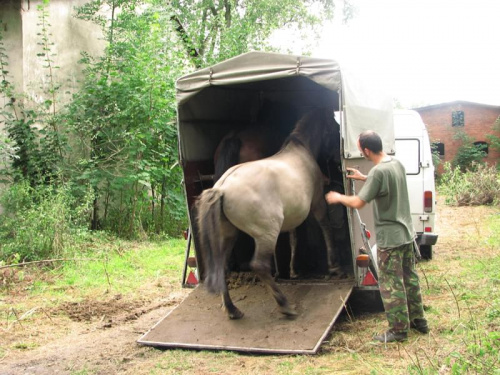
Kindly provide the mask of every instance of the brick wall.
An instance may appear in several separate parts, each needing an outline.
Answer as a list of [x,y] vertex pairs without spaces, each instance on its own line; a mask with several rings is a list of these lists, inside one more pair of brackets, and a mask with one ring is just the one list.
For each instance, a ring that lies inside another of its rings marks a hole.
[[[424,107],[415,109],[421,116],[427,127],[431,142],[440,142],[444,144],[445,152],[442,162],[438,168],[438,173],[443,173],[443,165],[445,161],[451,162],[455,156],[458,148],[461,144],[461,140],[455,140],[454,135],[459,131],[463,131],[475,141],[483,141],[490,145],[490,141],[486,137],[487,134],[493,134],[500,137],[500,132],[497,130],[493,130],[493,125],[500,115],[500,106],[492,106],[475,103],[459,101]],[[464,126],[452,126],[452,113],[455,111],[463,111],[464,117]],[[494,164],[500,162],[500,153],[489,146],[489,153],[485,160],[490,164]]]

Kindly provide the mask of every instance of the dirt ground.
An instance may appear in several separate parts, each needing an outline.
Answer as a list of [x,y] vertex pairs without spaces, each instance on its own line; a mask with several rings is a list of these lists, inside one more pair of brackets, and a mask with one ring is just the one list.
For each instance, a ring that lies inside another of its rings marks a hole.
[[[81,369],[92,368],[90,373],[107,374],[125,373],[128,369],[132,374],[134,367],[154,354],[160,355],[161,351],[155,352],[151,349],[137,345],[136,340],[174,307],[178,305],[190,290],[178,288],[164,298],[159,297],[152,300],[124,301],[119,294],[103,301],[86,300],[79,303],[66,303],[49,311],[39,311],[35,322],[27,322],[19,317],[25,323],[12,325],[7,329],[3,325],[0,341],[0,345],[5,352],[0,364],[0,374],[6,375],[23,374],[72,374]],[[32,347],[23,347],[25,342],[34,343]]]
[[[121,295],[100,296],[94,300],[89,299],[76,303],[62,303],[55,307],[49,309],[42,307],[49,305],[43,301],[31,301],[25,305],[30,307],[25,311],[17,311],[9,310],[8,317],[0,316],[0,354],[0,374],[7,375],[34,374],[139,374],[154,373],[157,363],[165,356],[165,351],[139,345],[135,342],[156,323],[183,300],[192,290],[174,286],[161,288],[153,284],[143,286],[145,292],[139,297],[129,300]],[[439,207],[440,257],[452,249],[458,239],[452,228],[469,227],[471,231],[477,230],[471,217],[480,220],[482,208],[456,208],[448,207],[441,203]],[[27,298],[28,294],[16,289],[0,296],[0,306],[8,306]],[[342,332],[342,326],[338,335],[325,344],[328,347],[334,345],[354,345],[348,340],[349,332]],[[244,360],[247,367],[253,361],[257,361],[259,357],[249,357]],[[205,373],[197,371],[188,373]],[[14,313],[17,319],[12,319]],[[249,372],[242,370],[241,374]]]

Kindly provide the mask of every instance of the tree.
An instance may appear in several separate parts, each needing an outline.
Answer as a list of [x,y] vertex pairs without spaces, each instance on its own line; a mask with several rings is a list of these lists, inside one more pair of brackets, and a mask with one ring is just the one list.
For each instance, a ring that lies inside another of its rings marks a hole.
[[[108,45],[101,56],[82,55],[84,79],[68,105],[58,102],[59,82],[64,82],[54,61],[47,7],[49,0],[44,0],[39,8],[40,61],[47,72],[44,81],[45,100],[37,111],[27,109],[18,117],[10,110],[9,121],[13,126],[10,134],[17,157],[12,163],[29,180],[52,184],[59,175],[70,186],[75,197],[94,197],[91,225],[93,229],[105,228],[127,237],[138,236],[145,232],[164,232],[168,227],[172,233],[187,223],[181,182],[182,172],[178,164],[177,146],[175,80],[190,71],[254,49],[270,50],[267,39],[277,28],[305,29],[313,35],[325,20],[333,16],[334,0],[305,0],[300,2],[289,0],[170,0],[93,0],[76,9],[76,17],[100,25]],[[2,83],[2,93],[7,93],[8,87]]]
[[[307,30],[311,33],[317,32],[324,21],[333,18],[335,5],[334,0],[264,0],[260,1],[246,0],[173,0],[171,4],[174,14],[171,18],[191,60],[197,68],[215,63],[251,50],[259,49],[270,50],[267,39],[276,30],[286,28]],[[346,1],[345,12],[352,9]],[[350,16],[345,13],[346,18]]]
[[[84,155],[74,162],[74,176],[82,187],[89,181],[96,193],[92,228],[102,226],[128,236],[133,236],[145,229],[154,228],[158,231],[164,225],[167,205],[169,213],[179,217],[184,205],[181,188],[181,171],[177,163],[175,80],[190,70],[234,56],[252,49],[268,48],[266,38],[275,30],[282,27],[315,28],[325,19],[333,15],[333,0],[312,0],[303,2],[270,0],[264,1],[238,1],[176,0],[169,2],[158,0],[94,0],[79,8],[76,15],[101,26],[108,44],[104,55],[99,58],[84,56],[86,78],[81,89],[69,107],[67,122],[77,137],[78,143],[73,145]],[[102,17],[103,11],[107,11],[110,17]],[[145,211],[151,215],[149,219],[144,217]]]
[[[164,228],[167,204],[171,204],[170,214],[182,219],[179,213],[182,194],[180,183],[181,172],[177,162],[177,151],[175,93],[175,79],[186,72],[185,67],[190,65],[176,47],[176,32],[171,26],[169,13],[153,4],[140,1],[93,1],[78,10],[78,17],[101,24],[109,44],[103,56],[96,58],[87,55],[81,60],[86,65],[84,82],[82,88],[68,108],[66,121],[77,136],[73,147],[80,149],[79,158],[75,162],[75,179],[82,185],[88,181],[96,192],[92,224],[92,228],[104,227],[130,237],[151,229],[158,231]],[[111,18],[103,20],[99,12],[105,4],[110,6]]]

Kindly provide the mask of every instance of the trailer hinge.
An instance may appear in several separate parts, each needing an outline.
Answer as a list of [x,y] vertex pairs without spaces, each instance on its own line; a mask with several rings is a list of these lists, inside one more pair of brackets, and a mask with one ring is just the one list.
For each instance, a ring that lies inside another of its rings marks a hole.
[[301,62],[300,58],[297,58],[297,61],[296,74],[299,75],[300,68],[301,64]]

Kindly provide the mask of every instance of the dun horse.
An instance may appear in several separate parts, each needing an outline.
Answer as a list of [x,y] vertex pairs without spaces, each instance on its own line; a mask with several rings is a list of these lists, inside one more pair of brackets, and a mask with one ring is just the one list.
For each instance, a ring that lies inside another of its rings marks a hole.
[[205,285],[211,293],[222,293],[223,303],[230,319],[239,319],[244,315],[231,301],[226,282],[226,265],[240,230],[249,234],[255,241],[255,251],[250,267],[268,287],[284,315],[293,317],[297,314],[290,306],[286,297],[278,287],[271,275],[271,261],[280,232],[288,232],[296,228],[311,214],[320,224],[327,248],[329,272],[333,274],[339,271],[338,258],[333,245],[332,231],[328,220],[326,203],[323,196],[323,177],[317,162],[318,158],[325,152],[338,148],[339,136],[339,128],[333,118],[333,113],[326,110],[320,109],[308,113],[298,122],[290,136],[278,153],[265,159],[237,165],[228,170],[212,188],[204,191],[197,202],[198,220],[202,258],[205,266]]

